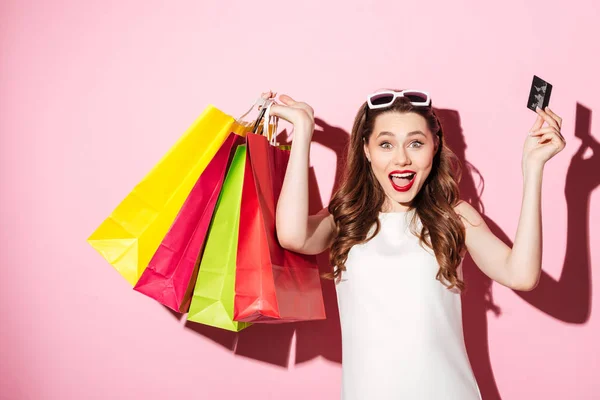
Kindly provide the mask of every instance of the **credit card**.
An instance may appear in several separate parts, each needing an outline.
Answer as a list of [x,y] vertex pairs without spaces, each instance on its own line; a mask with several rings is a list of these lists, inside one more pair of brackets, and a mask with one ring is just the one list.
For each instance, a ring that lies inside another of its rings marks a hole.
[[552,89],[552,85],[548,82],[535,75],[534,74],[530,92],[527,107],[535,112],[537,106],[544,110],[547,105],[548,106]]

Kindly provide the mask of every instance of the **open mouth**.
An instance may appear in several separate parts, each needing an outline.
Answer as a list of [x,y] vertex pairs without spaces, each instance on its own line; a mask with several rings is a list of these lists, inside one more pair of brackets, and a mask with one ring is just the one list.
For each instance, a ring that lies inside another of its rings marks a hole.
[[389,175],[389,178],[395,190],[400,191],[405,191],[409,190],[413,183],[416,176],[415,172],[409,171],[411,172],[394,172]]

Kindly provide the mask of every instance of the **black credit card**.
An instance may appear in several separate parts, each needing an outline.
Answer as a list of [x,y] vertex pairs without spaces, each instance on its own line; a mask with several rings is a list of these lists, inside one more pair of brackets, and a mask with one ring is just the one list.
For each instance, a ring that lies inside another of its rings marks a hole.
[[527,105],[528,108],[535,112],[537,106],[544,110],[547,105],[548,106],[552,89],[552,85],[539,77],[534,75]]

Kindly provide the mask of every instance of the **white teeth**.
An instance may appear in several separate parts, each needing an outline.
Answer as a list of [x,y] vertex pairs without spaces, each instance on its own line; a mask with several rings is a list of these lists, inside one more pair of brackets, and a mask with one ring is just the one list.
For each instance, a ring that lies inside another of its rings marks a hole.
[[398,178],[410,178],[414,175],[416,175],[413,173],[404,173],[400,174],[391,174],[390,176]]

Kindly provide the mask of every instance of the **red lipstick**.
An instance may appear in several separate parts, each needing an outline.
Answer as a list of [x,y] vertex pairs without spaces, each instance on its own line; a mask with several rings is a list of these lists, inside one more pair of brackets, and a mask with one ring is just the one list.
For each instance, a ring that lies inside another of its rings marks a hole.
[[[399,192],[405,192],[409,190],[411,190],[410,189],[414,183],[416,175],[416,172],[411,170],[403,170],[401,171],[393,171],[388,175],[391,183],[394,189],[395,190]],[[406,174],[404,173],[409,173],[413,174],[412,178],[411,179],[407,185],[403,186],[398,186],[394,181],[392,177],[392,175],[399,174]]]

